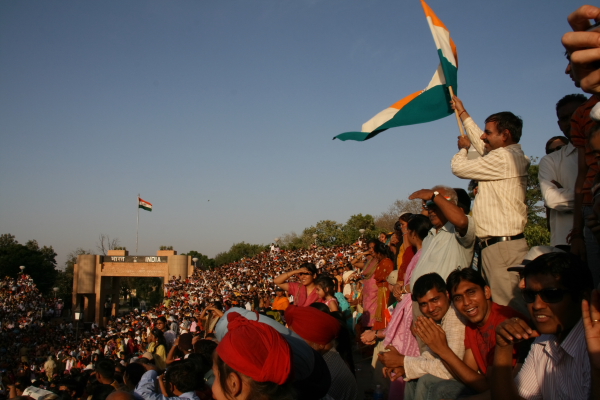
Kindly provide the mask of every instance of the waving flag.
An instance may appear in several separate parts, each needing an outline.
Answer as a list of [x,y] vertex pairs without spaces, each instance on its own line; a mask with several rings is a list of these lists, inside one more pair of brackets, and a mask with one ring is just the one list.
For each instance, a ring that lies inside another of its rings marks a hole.
[[138,197],[139,203],[138,209],[139,208],[141,208],[148,211],[152,211],[152,204],[149,202],[142,199]]
[[362,126],[362,132],[348,132],[338,135],[333,139],[362,141],[370,139],[383,131],[393,127],[430,122],[451,115],[453,111],[449,104],[451,98],[447,87],[451,86],[455,94],[457,93],[457,74],[458,60],[456,47],[447,28],[426,3],[421,0],[437,49],[440,60],[440,64],[427,87],[404,98],[376,115]]

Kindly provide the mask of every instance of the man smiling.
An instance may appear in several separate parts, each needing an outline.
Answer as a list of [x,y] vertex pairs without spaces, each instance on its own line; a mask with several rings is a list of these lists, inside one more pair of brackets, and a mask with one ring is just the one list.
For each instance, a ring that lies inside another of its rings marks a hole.
[[[590,367],[582,319],[581,303],[583,298],[587,298],[592,289],[591,272],[578,257],[567,253],[550,253],[540,256],[525,266],[522,273],[525,283],[522,295],[528,307],[535,329],[521,318],[512,318],[501,323],[496,329],[497,348],[495,355],[491,392],[493,399],[587,399],[590,395]],[[520,372],[513,382],[508,365],[515,343],[534,337],[536,338]]]

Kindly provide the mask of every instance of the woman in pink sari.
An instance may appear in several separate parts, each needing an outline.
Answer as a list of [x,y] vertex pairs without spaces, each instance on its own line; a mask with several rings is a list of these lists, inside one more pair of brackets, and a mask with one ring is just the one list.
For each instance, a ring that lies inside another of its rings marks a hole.
[[[394,294],[397,298],[401,296],[401,300],[393,311],[392,318],[389,324],[385,330],[375,331],[372,340],[385,336],[384,341],[384,346],[390,345],[396,348],[400,354],[407,356],[417,356],[420,354],[418,344],[410,329],[413,321],[412,306],[412,301],[410,288],[411,284],[411,276],[421,256],[422,241],[427,235],[432,226],[429,218],[422,215],[414,215],[408,223],[406,237],[410,244],[416,247],[417,251],[407,268],[403,284],[399,284],[394,287]],[[403,399],[404,395],[404,388],[405,382],[401,376],[391,383],[389,399]],[[364,340],[370,340],[367,336]]]
[[[377,283],[373,275],[374,275],[377,269],[379,262],[378,258],[374,255],[374,249],[377,239],[372,239],[367,242],[369,250],[363,253],[367,256],[367,258],[362,265],[362,302],[363,311],[362,312],[361,323],[363,328],[372,327],[375,321],[375,316],[377,308],[377,296],[378,290]],[[361,268],[361,264],[358,263],[353,265],[358,268]]]

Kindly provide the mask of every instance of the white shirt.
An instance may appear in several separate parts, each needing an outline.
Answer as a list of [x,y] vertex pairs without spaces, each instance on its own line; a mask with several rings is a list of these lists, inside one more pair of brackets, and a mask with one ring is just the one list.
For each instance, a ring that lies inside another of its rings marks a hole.
[[[540,160],[538,176],[542,194],[545,204],[550,210],[551,246],[567,245],[566,237],[570,232],[573,226],[574,189],[578,171],[578,160],[577,149],[570,143],[558,151],[552,153],[545,156]],[[557,181],[564,188],[559,188],[550,181]]]
[[475,199],[473,210],[473,215],[476,221],[476,234],[481,239],[486,239],[493,236],[514,236],[523,232],[527,219],[527,208],[525,201],[528,169],[531,161],[524,154],[519,143],[499,148],[484,154],[484,143],[480,138],[483,132],[470,117],[464,121],[464,126],[473,146],[482,157],[471,160],[467,159],[467,149],[461,149],[453,158],[451,164],[453,175],[463,179],[474,179],[478,181],[478,193]]
[[536,338],[522,367],[515,380],[520,396],[525,399],[542,399],[546,400],[557,399],[589,399],[591,391],[591,383],[590,366],[584,329],[581,318],[562,343],[558,343],[557,338],[553,335],[545,334]]

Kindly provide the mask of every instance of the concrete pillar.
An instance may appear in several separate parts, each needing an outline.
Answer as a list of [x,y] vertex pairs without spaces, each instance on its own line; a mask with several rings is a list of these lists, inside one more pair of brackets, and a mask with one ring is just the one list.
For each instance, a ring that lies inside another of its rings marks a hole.
[[184,280],[188,277],[189,266],[191,262],[191,257],[184,255],[173,255],[168,257],[168,263],[169,279],[173,277],[173,276],[177,277],[181,276]]

